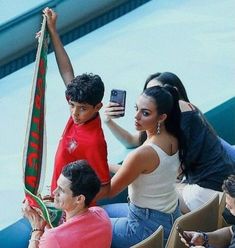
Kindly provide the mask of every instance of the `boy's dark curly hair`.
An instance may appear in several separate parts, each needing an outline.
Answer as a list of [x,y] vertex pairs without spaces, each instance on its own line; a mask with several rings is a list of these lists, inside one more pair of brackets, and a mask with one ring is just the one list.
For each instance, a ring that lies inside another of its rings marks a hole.
[[84,74],[78,76],[73,79],[67,86],[66,92],[65,92],[67,100],[70,100],[76,102],[83,103],[87,103],[91,105],[95,106],[102,101],[104,94],[104,84],[100,77],[100,76],[97,75],[84,73]]

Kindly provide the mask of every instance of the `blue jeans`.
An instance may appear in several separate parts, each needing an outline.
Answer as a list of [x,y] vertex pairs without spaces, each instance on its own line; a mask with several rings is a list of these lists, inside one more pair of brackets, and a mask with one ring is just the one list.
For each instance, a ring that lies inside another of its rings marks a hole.
[[28,247],[31,234],[31,225],[27,219],[25,218],[21,218],[21,219],[17,221],[9,226],[1,230],[0,231],[0,247],[9,248],[15,248],[15,247],[19,248],[23,248]]
[[143,240],[149,236],[161,225],[164,227],[164,242],[166,243],[167,239],[169,235],[173,224],[176,218],[177,218],[181,215],[178,205],[174,212],[170,214],[164,213],[157,210],[150,209],[137,207],[133,204],[122,203],[120,204],[112,204],[103,206],[110,218],[112,223],[113,231],[112,248],[127,248]]
[[234,162],[235,162],[235,146],[233,145],[231,145],[221,138],[220,139],[221,143],[223,147]]

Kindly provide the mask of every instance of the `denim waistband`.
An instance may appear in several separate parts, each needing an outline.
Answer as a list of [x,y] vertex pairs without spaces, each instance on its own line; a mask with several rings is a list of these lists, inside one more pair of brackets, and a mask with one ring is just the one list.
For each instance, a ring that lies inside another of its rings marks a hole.
[[129,207],[131,211],[135,212],[136,215],[139,215],[146,218],[155,217],[159,217],[159,216],[167,218],[171,218],[173,217],[174,219],[180,216],[179,203],[175,210],[171,213],[166,213],[158,210],[146,208],[139,207],[134,204],[130,202],[129,203]]

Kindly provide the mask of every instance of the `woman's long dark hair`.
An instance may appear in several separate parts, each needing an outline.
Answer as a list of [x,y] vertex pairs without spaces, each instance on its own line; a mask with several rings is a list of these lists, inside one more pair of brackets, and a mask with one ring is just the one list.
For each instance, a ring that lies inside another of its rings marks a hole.
[[181,112],[179,106],[179,95],[177,90],[173,87],[169,85],[165,85],[164,87],[159,86],[155,86],[145,89],[143,93],[145,95],[153,98],[156,104],[158,113],[159,115],[164,114],[168,115],[165,121],[164,120],[166,131],[172,135],[177,138],[179,146],[179,157],[181,162],[183,162],[183,152],[184,148],[183,141],[182,136],[183,138],[182,132],[180,126],[181,116]]
[[155,80],[161,83],[163,87],[166,84],[177,88],[179,95],[180,100],[183,100],[187,102],[190,102],[187,95],[186,91],[183,84],[179,78],[178,76],[173,73],[169,72],[164,72],[162,73],[158,72],[154,74],[151,74],[147,79],[144,86],[144,90],[146,89],[148,84],[151,80]]
[[[158,73],[151,74],[147,79],[144,86],[144,90],[146,89],[148,84],[151,80],[155,80],[162,84],[162,86],[169,85],[178,89],[179,99],[182,100],[189,102],[189,100],[185,89],[183,84],[179,78],[174,73],[168,72],[162,72],[164,73],[156,72]],[[140,143],[143,144],[147,137],[146,132],[141,132],[140,135]]]

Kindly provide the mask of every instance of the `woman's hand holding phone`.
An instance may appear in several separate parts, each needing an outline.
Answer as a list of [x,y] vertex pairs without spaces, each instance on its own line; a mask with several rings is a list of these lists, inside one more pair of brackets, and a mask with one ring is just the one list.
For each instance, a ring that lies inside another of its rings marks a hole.
[[121,106],[117,103],[110,102],[109,104],[104,107],[104,114],[105,118],[104,120],[105,122],[109,122],[109,120],[118,118],[122,116],[125,111],[125,108]]
[[105,106],[104,111],[105,118],[104,120],[106,123],[113,119],[121,117],[123,117],[125,113],[125,107],[126,95],[126,91],[124,90],[113,89],[111,92],[110,96],[110,100],[109,104]]

